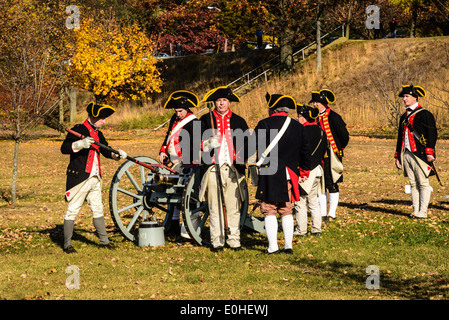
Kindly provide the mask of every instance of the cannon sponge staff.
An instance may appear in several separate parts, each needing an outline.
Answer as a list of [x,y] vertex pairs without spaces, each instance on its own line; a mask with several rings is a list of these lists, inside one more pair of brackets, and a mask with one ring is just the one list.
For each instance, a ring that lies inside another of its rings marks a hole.
[[[118,150],[116,154],[96,144],[108,145],[103,133],[98,129],[105,123],[105,119],[110,116],[115,112],[114,108],[105,104],[97,104],[92,102],[87,105],[86,109],[88,116],[86,120],[81,124],[75,125],[71,130],[77,134],[68,133],[61,146],[61,153],[70,155],[70,161],[66,171],[67,176],[65,198],[68,203],[67,210],[64,217],[64,241],[63,248],[66,253],[75,253],[76,251],[71,244],[75,219],[86,199],[92,211],[93,223],[96,229],[100,242],[100,246],[111,247],[106,231],[104,218],[101,192],[102,180],[102,173],[100,163],[100,153],[107,158],[118,160],[126,158],[127,154],[122,150]],[[77,133],[85,137],[80,140]]]

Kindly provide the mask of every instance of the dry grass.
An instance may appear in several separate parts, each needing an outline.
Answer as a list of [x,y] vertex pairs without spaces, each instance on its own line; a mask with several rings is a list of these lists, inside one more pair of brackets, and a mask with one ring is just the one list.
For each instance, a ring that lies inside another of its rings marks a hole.
[[[445,90],[447,79],[449,38],[445,37],[432,38],[402,39],[386,39],[370,41],[355,40],[351,41],[338,40],[323,50],[323,68],[320,74],[316,72],[316,63],[314,55],[297,64],[294,72],[284,78],[273,77],[268,81],[241,97],[242,101],[232,105],[234,111],[245,118],[252,127],[267,114],[265,96],[266,92],[292,95],[298,103],[308,103],[313,89],[330,88],[336,95],[337,100],[331,107],[343,116],[351,133],[383,133],[388,132],[394,135],[396,130],[387,122],[387,113],[381,109],[386,105],[376,100],[385,88],[391,100],[397,99],[397,93],[390,88],[391,84],[389,80],[387,58],[390,57],[394,66],[393,75],[397,87],[404,83],[420,84],[427,90],[428,96],[420,100],[421,104],[435,114],[439,128],[446,130],[449,117],[447,110],[441,100],[449,102],[449,90]],[[120,104],[117,115],[108,120],[111,125],[118,127],[124,122],[142,118],[163,117],[154,122],[154,128],[170,116],[172,112],[162,109],[163,102],[159,101],[155,104],[148,103],[138,108],[129,103]],[[195,83],[195,92],[200,99],[213,87],[208,87],[209,82]],[[227,84],[214,80],[216,86]],[[144,122],[141,128],[148,128],[149,124]],[[189,89],[191,85],[185,83],[184,88]],[[379,83],[383,84],[381,89]]]

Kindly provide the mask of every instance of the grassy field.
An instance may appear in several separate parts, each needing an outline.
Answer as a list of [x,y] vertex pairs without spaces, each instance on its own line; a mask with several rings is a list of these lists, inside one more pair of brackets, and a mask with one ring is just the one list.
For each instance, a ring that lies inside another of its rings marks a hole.
[[[118,246],[115,250],[98,249],[88,205],[84,206],[76,222],[74,245],[79,253],[67,256],[61,249],[63,216],[66,208],[63,196],[68,158],[59,152],[62,139],[50,136],[21,143],[18,188],[19,200],[16,209],[9,206],[12,165],[13,144],[9,141],[0,141],[0,195],[0,299],[14,300],[21,299],[74,300],[101,299],[196,300],[302,300],[371,300],[448,299],[449,281],[449,202],[444,197],[449,190],[439,185],[433,176],[430,180],[434,190],[428,220],[412,220],[407,217],[411,212],[410,196],[404,193],[405,178],[395,169],[393,158],[395,141],[356,137],[352,137],[345,153],[345,182],[341,185],[340,204],[337,220],[325,223],[322,237],[294,238],[294,255],[266,255],[267,240],[264,234],[245,233],[241,236],[245,251],[234,252],[228,249],[218,254],[178,238],[166,238],[166,246],[153,248],[141,247],[124,239],[115,229],[108,207],[108,193],[110,181],[120,163],[103,158],[104,182],[103,189],[107,228],[111,238]],[[165,128],[156,133],[144,130],[124,132],[103,131],[113,147],[122,149],[132,156],[144,155],[156,158]],[[437,165],[442,181],[448,183],[449,141],[439,141]],[[378,266],[380,274],[379,290],[366,289],[366,268],[371,265]],[[80,274],[80,288],[68,290],[65,283],[69,275],[65,269],[71,265],[78,266]],[[254,202],[254,189],[251,189],[250,202]]]

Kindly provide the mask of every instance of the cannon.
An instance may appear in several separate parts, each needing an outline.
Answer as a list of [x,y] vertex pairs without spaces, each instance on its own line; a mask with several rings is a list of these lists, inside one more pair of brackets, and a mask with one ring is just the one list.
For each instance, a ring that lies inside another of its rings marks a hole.
[[[191,239],[197,244],[203,246],[210,246],[209,220],[208,222],[209,211],[207,201],[199,201],[199,190],[204,170],[203,165],[185,165],[181,167],[180,172],[176,172],[152,158],[144,156],[138,156],[122,163],[115,173],[110,186],[109,197],[110,212],[115,225],[127,240],[135,241],[139,224],[147,220],[160,220],[167,231],[171,222],[175,205],[180,209],[182,220]],[[264,222],[253,215],[254,208],[248,215],[249,200],[248,195],[248,188],[245,180],[244,195],[240,210],[241,214],[240,225],[241,230],[248,229],[258,232],[265,233]]]

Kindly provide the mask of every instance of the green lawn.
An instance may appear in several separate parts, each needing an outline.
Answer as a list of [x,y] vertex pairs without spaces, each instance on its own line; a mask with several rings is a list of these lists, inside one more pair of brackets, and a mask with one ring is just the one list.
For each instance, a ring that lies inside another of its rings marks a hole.
[[[106,221],[111,239],[117,244],[116,250],[98,249],[88,205],[84,206],[76,222],[74,244],[78,254],[68,255],[61,250],[63,217],[66,205],[63,199],[67,158],[59,152],[61,140],[48,138],[20,144],[19,204],[13,209],[8,205],[11,180],[13,144],[8,141],[0,141],[0,191],[3,198],[0,203],[0,299],[14,300],[23,299],[73,300],[108,299],[189,300],[356,300],[430,299],[444,300],[448,298],[449,280],[449,201],[443,197],[449,192],[432,177],[431,181],[434,191],[428,220],[414,220],[407,218],[411,211],[411,200],[404,190],[406,180],[393,166],[394,141],[362,138],[352,138],[346,152],[344,182],[341,186],[338,220],[324,223],[322,237],[294,238],[294,255],[268,255],[264,253],[267,243],[265,234],[245,233],[241,237],[245,250],[236,252],[229,249],[217,253],[178,238],[168,237],[164,247],[140,247],[124,238],[114,227],[108,208],[108,193],[110,181],[120,163],[103,159],[104,177],[104,198]],[[125,150],[131,156],[144,155],[155,157],[164,133],[152,134],[150,138],[135,135],[131,140],[111,140],[111,146]],[[443,141],[437,145],[439,157],[437,164],[443,182],[448,181],[448,160],[442,156],[448,154],[449,142]],[[79,289],[67,289],[65,280],[73,274],[66,273],[67,266],[79,267]],[[367,269],[371,265],[379,269],[379,289],[367,289]],[[250,202],[255,202],[251,188]],[[282,232],[278,237],[282,249]]]

